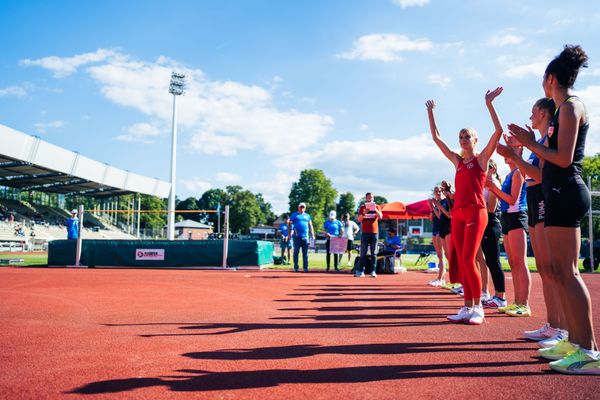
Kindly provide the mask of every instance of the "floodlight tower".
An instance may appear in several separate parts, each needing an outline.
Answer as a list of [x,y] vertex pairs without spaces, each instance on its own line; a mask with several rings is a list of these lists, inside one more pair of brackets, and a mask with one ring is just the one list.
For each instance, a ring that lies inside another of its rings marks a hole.
[[176,185],[176,158],[177,136],[177,96],[184,95],[185,85],[185,74],[182,73],[172,72],[170,82],[169,91],[173,96],[172,136],[171,161],[171,170],[170,175],[171,185],[168,203],[168,219],[167,232],[168,240],[174,240],[175,207]]

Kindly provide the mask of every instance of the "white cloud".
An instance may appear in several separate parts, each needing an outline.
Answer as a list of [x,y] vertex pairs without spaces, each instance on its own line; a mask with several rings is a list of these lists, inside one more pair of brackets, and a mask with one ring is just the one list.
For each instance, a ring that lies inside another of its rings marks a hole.
[[199,178],[191,178],[193,179],[182,180],[181,182],[186,190],[193,193],[197,197],[201,196],[205,192],[210,189],[211,189],[212,185],[208,182],[204,181]]
[[215,174],[215,180],[220,182],[227,183],[238,183],[242,180],[241,176],[233,173],[225,172],[220,172]]
[[46,122],[42,122],[34,123],[35,130],[40,133],[46,133],[49,128],[60,128],[64,126],[65,124],[63,121],[59,120],[54,120],[56,121]]
[[451,84],[452,80],[450,77],[440,74],[432,74],[428,75],[427,80],[430,84],[437,85],[443,88],[448,88]]
[[27,95],[27,91],[22,87],[20,86],[8,86],[10,87],[2,88],[0,90],[0,97],[9,96],[22,97]]
[[122,129],[125,133],[121,135],[115,137],[116,140],[128,142],[150,144],[154,142],[151,139],[155,138],[160,135],[161,131],[158,127],[152,124],[146,123],[138,123]]
[[359,130],[364,131],[365,131],[369,130],[369,126],[366,124],[364,123],[359,126]]
[[393,0],[393,3],[400,6],[402,8],[412,7],[415,6],[419,6],[421,7],[430,3],[430,0]]
[[338,58],[353,60],[374,60],[386,62],[395,61],[401,61],[400,53],[412,51],[426,51],[432,49],[433,45],[431,41],[425,38],[412,40],[405,35],[389,34],[369,34],[361,37],[353,43],[353,48],[348,52],[342,53],[337,55]]
[[502,56],[497,58],[497,63],[501,65],[504,69],[503,75],[509,78],[519,79],[529,75],[537,76],[541,79],[548,63],[548,59],[540,60],[541,59],[528,61],[516,60],[506,56]]
[[[278,165],[287,165],[294,177],[301,170],[307,168],[320,168],[330,177],[335,187],[341,192],[363,193],[369,189],[387,197],[399,191],[425,193],[437,180],[450,179],[454,176],[452,165],[444,157],[432,141],[429,134],[422,134],[402,139],[375,138],[355,141],[334,141],[320,145],[318,149],[297,153],[292,157],[287,157],[274,161]],[[340,164],[340,160],[346,159],[350,155],[353,162]],[[285,196],[289,195],[289,186]]]
[[590,127],[586,139],[586,155],[594,155],[600,152],[600,86],[596,85],[591,85],[582,90],[575,91],[576,93],[582,100],[585,103],[590,123]]
[[93,63],[83,70],[99,84],[101,93],[109,100],[119,105],[133,108],[166,124],[170,123],[172,108],[172,98],[168,93],[171,70],[176,70],[186,74],[187,87],[186,94],[179,98],[178,105],[180,128],[190,134],[190,148],[201,153],[232,156],[241,150],[255,150],[276,155],[294,139],[298,149],[308,147],[327,135],[335,124],[332,116],[289,110],[279,110],[268,90],[259,86],[232,81],[210,81],[201,70],[186,68],[165,57],[160,57],[158,62],[146,62],[133,60],[128,56],[114,51],[101,49],[96,52],[66,58],[48,57],[38,60],[28,60],[24,65],[37,65],[63,75],[77,71],[77,67]]
[[514,29],[506,29],[489,38],[486,45],[493,47],[502,47],[512,45],[517,45],[523,42],[525,39],[524,37],[513,33]]
[[25,66],[39,66],[53,71],[55,77],[65,77],[76,72],[79,67],[87,64],[100,62],[109,59],[122,57],[121,54],[109,49],[99,49],[95,52],[81,54],[70,57],[62,57],[54,56],[44,57],[36,60],[26,59],[20,60],[20,65]]
[[277,75],[275,75],[272,80],[274,81],[272,82],[278,83],[283,81],[283,78]]
[[292,183],[298,179],[299,169],[297,173],[278,172],[267,180],[253,183],[247,185],[248,189],[255,193],[262,193],[265,200],[272,204],[274,212],[280,213],[288,210],[288,198],[291,188]]

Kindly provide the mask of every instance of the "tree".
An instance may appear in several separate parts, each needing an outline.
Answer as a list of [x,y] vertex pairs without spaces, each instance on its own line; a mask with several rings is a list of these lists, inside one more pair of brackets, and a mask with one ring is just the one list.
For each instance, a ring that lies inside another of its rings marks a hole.
[[[376,195],[373,197],[375,203],[379,205],[386,204],[388,203],[388,201],[385,197]],[[359,202],[358,206],[357,207],[357,211],[365,202],[365,197],[362,197]]]
[[[198,209],[211,210],[216,210],[220,203],[221,207],[221,212],[224,212],[224,206],[229,203],[229,195],[222,189],[210,189],[203,193],[197,203]],[[217,213],[200,213],[199,218],[201,222],[208,223],[212,223],[215,228],[215,231],[217,231],[218,217]]]
[[235,192],[231,198],[230,211],[230,217],[229,219],[231,232],[237,232],[244,233],[257,224],[262,215],[256,196],[248,190],[241,190]]
[[312,216],[314,230],[320,230],[326,218],[328,211],[336,208],[335,200],[337,196],[337,190],[333,188],[331,181],[327,179],[323,171],[318,169],[308,169],[301,171],[299,181],[293,183],[289,196],[289,210],[292,212],[296,211],[299,203],[304,202],[307,206],[307,212]]
[[[196,200],[193,196],[179,202],[176,207],[177,210],[198,210],[198,205]],[[176,213],[176,218],[179,218],[183,220],[190,219],[198,222],[200,221],[200,217],[199,213]]]
[[344,213],[348,213],[351,219],[355,213],[355,197],[351,192],[341,193],[336,208],[338,216],[340,216]]
[[273,223],[277,217],[274,213],[272,209],[272,205],[268,202],[265,201],[261,193],[257,193],[256,198],[257,202],[261,211],[261,215],[258,222],[260,224],[264,224],[269,225]]
[[[140,221],[140,225],[145,229],[162,229],[166,225],[167,221],[167,217],[166,213],[141,213]],[[141,210],[165,210],[167,205],[165,200],[154,196],[146,195],[141,195]]]

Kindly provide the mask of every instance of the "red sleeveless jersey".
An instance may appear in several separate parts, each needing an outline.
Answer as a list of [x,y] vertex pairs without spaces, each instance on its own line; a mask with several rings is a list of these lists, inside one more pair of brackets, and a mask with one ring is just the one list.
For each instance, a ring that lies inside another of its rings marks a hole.
[[459,209],[474,206],[485,208],[486,204],[483,192],[486,180],[486,175],[479,165],[476,156],[472,160],[466,163],[461,160],[456,171],[455,180],[456,191],[454,198],[454,207]]

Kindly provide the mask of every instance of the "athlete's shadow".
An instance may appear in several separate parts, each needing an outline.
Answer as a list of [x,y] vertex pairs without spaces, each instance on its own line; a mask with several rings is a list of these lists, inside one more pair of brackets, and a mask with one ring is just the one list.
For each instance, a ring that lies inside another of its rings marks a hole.
[[[285,384],[307,384],[322,383],[327,384],[375,382],[379,381],[420,378],[468,377],[485,378],[536,376],[542,375],[546,372],[524,372],[518,370],[526,365],[539,365],[539,361],[528,361],[526,362],[474,362],[451,364],[434,364],[367,366],[309,370],[287,369],[275,369],[252,371],[217,372],[202,370],[177,370],[178,375],[149,378],[138,378],[118,379],[93,382],[67,392],[73,394],[87,394],[118,393],[145,387],[164,386],[173,392],[215,391],[273,387]],[[516,367],[513,371],[510,367]]]
[[167,323],[149,324],[106,324],[106,326],[140,326],[183,325],[176,328],[187,332],[179,333],[141,334],[140,337],[167,337],[190,336],[202,336],[221,335],[252,331],[263,330],[328,329],[353,329],[376,328],[392,328],[411,327],[434,326],[442,325],[447,326],[448,322],[444,320],[438,321],[428,321],[416,322],[412,321],[404,322],[389,322],[385,321],[377,322],[336,322],[282,323],[201,323],[179,324],[175,323],[171,324]]
[[439,343],[389,343],[322,346],[313,344],[241,349],[226,349],[215,351],[186,353],[181,355],[194,359],[215,360],[272,360],[308,357],[325,354],[360,355],[393,355],[425,353],[474,352],[505,352],[530,351],[530,348],[518,347],[512,347],[511,344],[523,344],[523,341],[487,341],[483,342],[461,342]]

